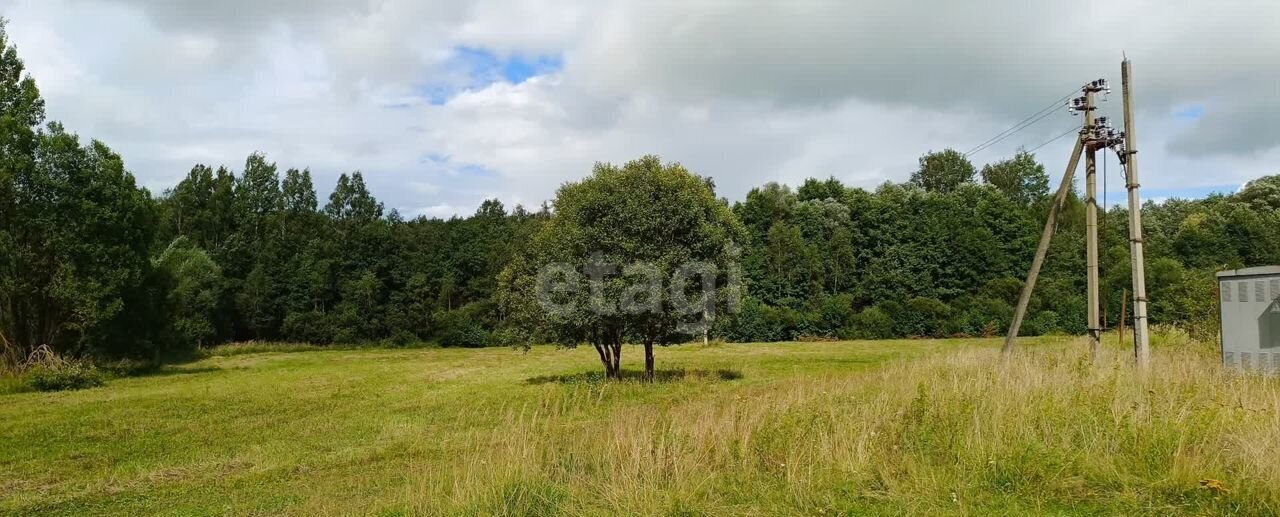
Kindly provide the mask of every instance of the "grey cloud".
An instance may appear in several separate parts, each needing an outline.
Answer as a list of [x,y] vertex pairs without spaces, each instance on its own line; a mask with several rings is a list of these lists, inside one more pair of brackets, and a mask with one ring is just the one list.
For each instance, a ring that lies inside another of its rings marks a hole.
[[[147,185],[171,184],[197,161],[239,167],[249,152],[261,150],[283,167],[311,167],[323,192],[339,172],[362,169],[380,198],[408,213],[425,207],[469,213],[484,196],[535,207],[562,182],[586,175],[596,160],[619,162],[653,152],[715,178],[723,194],[734,199],[770,179],[796,183],[807,176],[832,176],[870,188],[885,180],[905,180],[920,153],[933,149],[970,147],[1084,81],[1104,75],[1117,82],[1121,49],[1135,59],[1146,183],[1163,189],[1214,181],[1242,181],[1275,163],[1275,87],[1280,78],[1280,5],[1272,1],[1124,1],[1060,3],[995,0],[974,6],[953,2],[831,1],[758,2],[594,1],[577,3],[501,0],[471,2],[394,0],[351,1],[40,0],[26,3],[1,0],[22,53],[48,93],[51,118],[115,146]],[[518,85],[497,84],[471,91],[439,107],[413,98],[424,81],[457,81],[441,65],[455,46],[483,47],[499,53],[564,54],[564,72]],[[1075,121],[1061,112],[974,158],[980,163],[1041,142]],[[1168,116],[1172,105],[1207,104],[1205,119],[1192,126]],[[451,155],[455,164],[482,166],[495,174],[471,175],[421,159],[428,154]],[[1060,174],[1063,141],[1038,151],[1050,170]],[[119,35],[106,46],[97,27],[106,25]],[[1120,107],[1117,94],[1106,107],[1114,116]],[[414,182],[430,183],[434,189],[402,188]]]
[[980,3],[882,0],[865,2],[631,2],[598,27],[568,63],[603,90],[640,89],[684,99],[744,97],[787,105],[813,105],[854,98],[871,102],[939,109],[966,107],[997,116],[1014,117],[1030,112],[1088,80],[1105,76],[1118,85],[1121,51],[1135,58],[1136,78],[1144,109],[1163,111],[1171,104],[1209,91],[1255,103],[1274,102],[1274,98],[1260,97],[1250,84],[1280,82],[1280,3],[1268,0],[1215,2],[1034,2],[999,0]]
[[[1264,95],[1243,99],[1229,99],[1224,102],[1209,105],[1203,117],[1191,128],[1180,133],[1167,144],[1167,151],[1174,155],[1193,158],[1218,155],[1253,155],[1280,146],[1280,83],[1276,83],[1278,90],[1269,97]],[[1267,102],[1249,102],[1256,99]]]
[[[107,0],[118,5],[140,10],[153,20],[160,30],[203,33],[210,32],[240,32],[259,29],[281,23],[291,24],[316,22],[332,16],[356,16],[367,15],[377,2],[354,2],[347,0],[113,0]],[[83,3],[97,3],[98,0],[76,0]]]

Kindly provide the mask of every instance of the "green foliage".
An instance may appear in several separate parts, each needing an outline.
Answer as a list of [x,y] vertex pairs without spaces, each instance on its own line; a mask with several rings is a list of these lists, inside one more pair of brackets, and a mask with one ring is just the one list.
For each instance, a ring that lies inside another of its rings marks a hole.
[[168,320],[173,326],[178,342],[198,346],[211,342],[217,334],[217,314],[222,295],[223,280],[221,269],[208,255],[205,251],[197,247],[184,237],[177,237],[155,261],[155,267],[169,277],[167,306],[170,310]]
[[1033,154],[1024,151],[1020,151],[1012,158],[985,165],[980,172],[984,181],[1020,204],[1027,204],[1040,200],[1049,194],[1049,181],[1043,165],[1037,162]]
[[[655,344],[667,344],[689,336],[681,326],[703,318],[705,311],[677,306],[671,299],[650,299],[654,294],[642,295],[635,289],[673,278],[678,269],[698,262],[715,268],[716,283],[723,284],[736,266],[737,245],[745,239],[744,230],[725,203],[716,198],[709,182],[674,163],[663,164],[657,156],[647,156],[620,166],[598,163],[589,178],[560,187],[555,202],[556,211],[531,244],[526,258],[516,261],[504,275],[504,312],[514,314],[512,323],[538,329],[545,335],[568,346],[586,342],[598,348],[607,373],[615,377],[623,340],[629,338],[644,344],[648,355]],[[557,263],[573,269],[573,275],[592,279],[592,286],[570,284],[571,291],[561,295],[563,310],[551,311],[538,301],[534,277]],[[724,303],[707,299],[708,310]],[[619,305],[629,300],[636,302],[634,307]]]
[[491,320],[486,317],[492,306],[487,302],[476,302],[455,310],[442,312],[436,315],[435,320],[438,327],[437,339],[442,346],[473,347],[483,347],[491,344],[491,337],[488,328],[492,328]]
[[1250,205],[1260,211],[1273,211],[1280,210],[1280,175],[1270,175],[1247,182],[1236,197],[1241,201]]
[[89,363],[82,361],[67,361],[56,364],[39,364],[30,368],[24,373],[30,387],[35,390],[43,392],[85,389],[103,385],[105,381],[102,373]]
[[964,184],[973,181],[976,171],[973,165],[963,154],[953,149],[946,149],[939,152],[930,152],[920,158],[919,167],[911,176],[910,182],[926,191],[946,194],[954,191]]
[[324,313],[317,311],[307,311],[305,312],[290,312],[285,318],[282,324],[281,334],[288,340],[317,344],[325,344],[333,342],[337,332],[334,320]]
[[1059,315],[1053,311],[1046,310],[1038,312],[1031,316],[1025,321],[1023,329],[1020,329],[1020,335],[1042,335],[1055,333],[1061,331],[1062,327],[1059,321]]
[[20,127],[36,127],[44,121],[44,102],[32,77],[26,73],[23,61],[18,57],[16,47],[10,43],[7,32],[7,20],[0,18],[0,113],[0,117],[10,120]]
[[15,170],[16,197],[5,211],[12,215],[12,224],[6,225],[9,266],[0,271],[4,288],[0,293],[0,331],[4,341],[22,352],[46,343],[63,353],[86,353],[96,351],[119,353],[141,352],[121,347],[149,335],[150,327],[133,324],[154,316],[146,308],[146,282],[150,275],[149,251],[155,228],[155,206],[146,190],[138,189],[119,157],[99,141],[82,147],[77,137],[55,123],[38,132],[31,166]]
[[883,309],[873,306],[865,309],[858,314],[853,324],[853,337],[861,339],[886,339],[895,336],[895,324],[892,317]]

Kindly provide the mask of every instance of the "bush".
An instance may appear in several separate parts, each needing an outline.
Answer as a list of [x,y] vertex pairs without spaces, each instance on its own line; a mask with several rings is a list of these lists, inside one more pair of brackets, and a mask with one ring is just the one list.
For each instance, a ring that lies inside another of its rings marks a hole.
[[764,313],[765,305],[754,297],[746,297],[743,301],[738,312],[729,318],[717,320],[725,322],[719,333],[732,342],[755,342],[774,341],[778,339],[776,329],[772,328],[766,323]]
[[464,306],[456,310],[438,313],[434,318],[438,325],[437,339],[442,346],[477,347],[484,347],[490,344],[490,333],[486,330],[487,314],[491,306],[486,302],[476,302]]
[[477,324],[469,321],[460,324],[448,326],[440,332],[439,337],[440,344],[444,346],[452,346],[473,348],[486,347],[489,343],[489,333]]
[[898,310],[885,310],[895,321],[895,331],[897,335],[911,337],[944,337],[955,331],[948,324],[952,314],[952,308],[940,300],[924,297],[917,297],[908,301],[905,307],[894,304]]
[[388,341],[392,346],[401,347],[407,346],[418,341],[418,337],[411,332],[403,329],[394,331],[388,339]]
[[506,346],[516,348],[524,348],[529,346],[533,341],[532,335],[527,331],[521,328],[510,326],[505,326],[493,332],[490,337],[491,344],[501,346]]
[[284,337],[288,340],[320,344],[325,344],[333,342],[336,334],[333,323],[333,319],[324,314],[317,311],[291,312],[285,316],[282,329]]
[[1059,317],[1054,311],[1041,311],[1025,321],[1019,332],[1020,335],[1027,336],[1036,336],[1054,333],[1059,331]]
[[26,373],[27,382],[29,386],[36,390],[44,392],[82,389],[100,386],[104,384],[103,375],[93,365],[80,361],[64,361],[59,363],[45,364],[37,364],[29,368]]
[[817,320],[813,326],[815,331],[821,335],[831,337],[846,337],[856,316],[856,312],[853,307],[854,301],[852,296],[847,294],[824,296],[821,300]]
[[775,329],[777,340],[789,341],[798,339],[803,336],[817,333],[810,322],[814,318],[809,314],[782,305],[775,307],[764,305],[763,310],[763,315],[766,325],[770,328]]
[[966,297],[955,300],[952,305],[953,311],[948,330],[953,333],[991,337],[1005,333],[1012,318],[1014,310],[1010,305],[1002,300],[988,296]]
[[856,316],[853,325],[852,336],[863,339],[886,339],[894,337],[894,321],[883,309],[876,307],[866,308]]

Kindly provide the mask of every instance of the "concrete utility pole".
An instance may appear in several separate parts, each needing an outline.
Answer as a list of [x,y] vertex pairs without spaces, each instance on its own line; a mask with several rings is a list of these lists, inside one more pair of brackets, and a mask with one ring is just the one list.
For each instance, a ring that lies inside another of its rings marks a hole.
[[1103,83],[1095,81],[1084,86],[1083,106],[1076,108],[1084,112],[1084,120],[1082,133],[1088,135],[1085,140],[1086,194],[1086,253],[1087,275],[1087,325],[1091,357],[1096,363],[1100,354],[1100,336],[1101,324],[1099,320],[1100,306],[1097,197],[1096,172],[1096,151],[1101,143],[1097,141],[1097,127],[1094,114],[1096,93],[1103,90]]
[[[1130,64],[1126,58],[1122,65],[1125,120],[1125,132],[1117,132],[1104,117],[1095,117],[1095,95],[1100,92],[1110,93],[1106,80],[1101,79],[1085,84],[1081,89],[1084,95],[1071,101],[1070,110],[1084,112],[1084,119],[1077,142],[1055,198],[1023,288],[1002,350],[1005,355],[1011,353],[1053,233],[1060,210],[1071,184],[1072,176],[1082,154],[1086,155],[1086,194],[1087,314],[1091,356],[1096,362],[1100,352],[1100,298],[1096,170],[1096,151],[1111,148],[1118,154],[1125,169],[1128,192],[1132,274],[1133,278],[1135,359],[1140,368],[1147,368],[1149,361],[1145,272],[1133,119]],[[1124,309],[1122,305],[1121,330],[1123,335]]]
[[1132,75],[1130,61],[1126,58],[1122,63],[1122,87],[1124,111],[1124,149],[1118,153],[1126,174],[1126,186],[1128,193],[1129,223],[1131,250],[1131,262],[1134,303],[1133,309],[1134,321],[1133,325],[1135,361],[1140,369],[1148,369],[1150,353],[1148,337],[1147,305],[1145,278],[1144,246],[1139,188],[1133,109],[1133,100],[1131,82]]
[[1084,135],[1083,130],[1078,137],[1061,182],[1056,194],[1047,219],[1029,271],[1018,301],[1017,307],[1002,349],[1002,354],[1009,355],[1012,351],[1040,271],[1057,224],[1057,219],[1065,200],[1067,194],[1071,188],[1073,177],[1083,150],[1084,142]]
[[1092,357],[1096,360],[1100,349],[1099,338],[1101,327],[1099,320],[1100,306],[1098,267],[1097,216],[1096,207],[1096,149],[1107,147],[1110,142],[1101,127],[1105,125],[1105,118],[1094,118],[1094,95],[1099,92],[1110,92],[1105,79],[1099,79],[1086,84],[1080,90],[1085,94],[1071,101],[1068,108],[1073,112],[1084,111],[1084,120],[1078,138],[1052,206],[1038,246],[1020,296],[1002,351],[1006,355],[1012,352],[1042,265],[1056,227],[1057,219],[1072,184],[1073,175],[1082,154],[1087,154],[1086,182],[1087,186],[1087,236],[1088,324]]

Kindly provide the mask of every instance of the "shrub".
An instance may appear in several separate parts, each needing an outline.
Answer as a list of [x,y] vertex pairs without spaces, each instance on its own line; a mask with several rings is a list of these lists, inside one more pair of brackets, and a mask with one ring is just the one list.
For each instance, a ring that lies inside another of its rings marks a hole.
[[1034,336],[1054,333],[1059,331],[1059,316],[1054,311],[1042,311],[1027,319],[1019,331],[1020,335],[1029,336]]
[[29,386],[36,390],[44,392],[82,389],[100,386],[104,384],[103,376],[100,371],[90,364],[82,361],[61,361],[53,364],[37,364],[29,368],[26,373],[27,382]]
[[847,333],[845,329],[851,326],[856,316],[856,312],[853,307],[854,301],[852,296],[847,294],[824,296],[821,300],[816,320],[813,326],[815,331],[821,335],[831,337],[842,336]]
[[886,311],[878,307],[866,308],[856,316],[853,325],[852,335],[858,338],[867,339],[885,339],[894,337],[894,321]]
[[476,302],[464,306],[456,310],[438,313],[434,318],[438,325],[438,330],[436,336],[441,345],[446,346],[473,347],[484,347],[490,344],[490,333],[486,330],[487,314],[491,306],[485,302]]
[[285,316],[282,329],[284,337],[290,340],[311,343],[324,344],[333,342],[336,332],[333,323],[333,319],[324,314],[317,311],[310,311],[306,312],[290,312]]
[[743,301],[738,312],[729,318],[717,320],[725,322],[722,329],[719,333],[729,340],[736,342],[751,342],[774,341],[778,339],[776,330],[770,327],[765,320],[764,311],[765,305],[754,297],[746,297]]
[[988,296],[979,296],[973,297],[965,296],[954,301],[952,305],[953,311],[948,331],[990,337],[1005,333],[1014,311],[1010,305],[999,299]]
[[398,347],[403,347],[412,344],[418,340],[418,337],[411,332],[403,329],[394,331],[387,341],[392,345]]
[[934,298],[918,297],[909,301],[908,305],[911,310],[921,314],[924,318],[926,335],[937,337],[943,337],[957,331],[948,327],[948,322],[951,318],[952,310],[950,306],[943,302]]
[[439,336],[440,344],[444,346],[453,346],[473,348],[483,347],[489,345],[489,333],[477,324],[469,321],[454,325],[449,326],[442,330]]
[[910,300],[906,305],[905,310],[890,313],[896,324],[897,334],[912,337],[941,337],[948,334],[948,327],[947,323],[951,316],[952,311],[950,306],[936,299],[924,297],[917,297]]
[[776,329],[776,340],[797,340],[802,336],[816,333],[810,322],[810,315],[780,304],[778,307],[764,306],[762,315],[768,328]]
[[531,333],[522,328],[511,326],[504,326],[493,332],[490,337],[491,343],[495,345],[512,347],[517,348],[522,348],[532,344],[533,340]]

